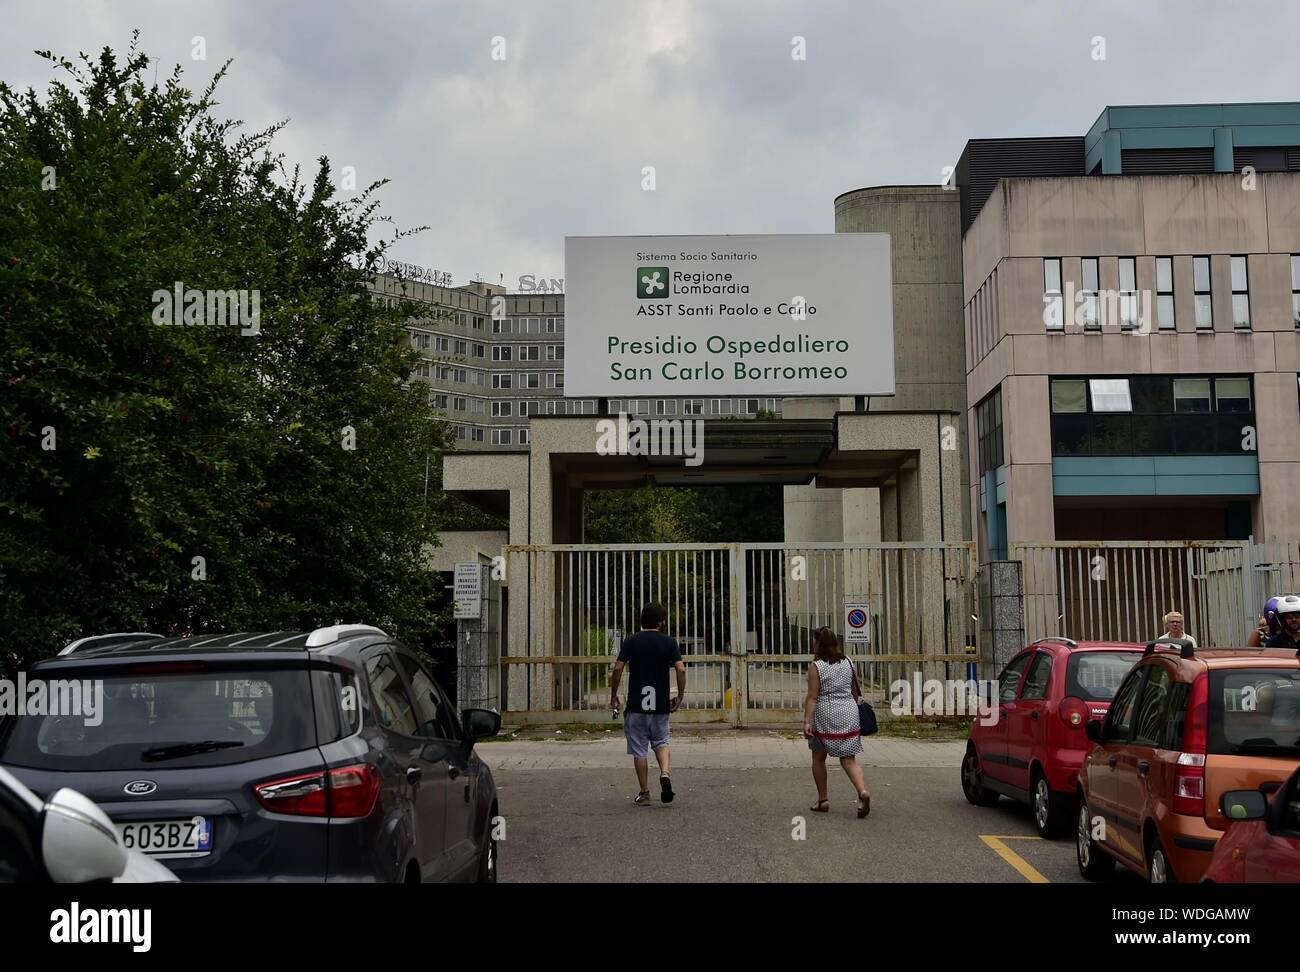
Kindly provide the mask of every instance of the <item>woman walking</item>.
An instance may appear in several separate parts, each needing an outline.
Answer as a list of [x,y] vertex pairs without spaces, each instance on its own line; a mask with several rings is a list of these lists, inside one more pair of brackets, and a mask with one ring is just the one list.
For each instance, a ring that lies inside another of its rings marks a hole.
[[838,638],[829,627],[822,627],[814,633],[814,660],[808,669],[808,690],[805,701],[804,730],[812,755],[812,771],[818,795],[818,802],[809,809],[815,812],[828,812],[827,783],[827,755],[838,757],[858,796],[857,818],[866,818],[870,809],[870,799],[856,755],[862,751],[857,700],[859,694],[856,674],[852,664],[842,652]]

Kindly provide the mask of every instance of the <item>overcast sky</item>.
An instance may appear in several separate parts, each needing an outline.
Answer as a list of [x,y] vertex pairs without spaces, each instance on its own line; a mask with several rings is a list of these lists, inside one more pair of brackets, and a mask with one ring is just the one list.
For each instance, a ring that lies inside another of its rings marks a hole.
[[[256,128],[287,117],[291,123],[275,143],[291,160],[311,165],[319,155],[357,169],[359,185],[387,176],[382,209],[399,225],[431,228],[394,249],[394,257],[452,273],[457,284],[480,277],[514,287],[522,274],[562,278],[564,235],[831,232],[834,196],[867,185],[937,182],[970,137],[1084,134],[1106,104],[1300,100],[1296,39],[1300,37],[1300,3],[1196,0],[1053,2],[674,0],[479,0],[455,3],[238,0],[72,3],[61,0],[0,0],[0,75],[12,85],[46,87],[51,72],[31,51],[46,48],[67,55],[128,46],[132,28],[141,28],[143,49],[161,60],[160,78],[177,62],[198,91],[227,57],[235,61],[219,92],[223,113]],[[206,62],[190,57],[195,36],[206,41]],[[791,58],[794,37],[806,39],[806,61]],[[655,166],[656,190],[642,189],[644,166]],[[504,38],[505,60],[492,59],[496,37]],[[1094,60],[1097,36],[1105,39],[1105,60]]]

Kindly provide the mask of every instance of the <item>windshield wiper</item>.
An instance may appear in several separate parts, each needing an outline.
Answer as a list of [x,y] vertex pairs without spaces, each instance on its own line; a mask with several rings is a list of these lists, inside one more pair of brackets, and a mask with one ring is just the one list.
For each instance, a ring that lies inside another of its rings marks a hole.
[[228,741],[208,740],[206,741],[146,749],[141,754],[141,760],[149,762],[160,761],[236,747],[241,747],[245,744],[240,741]]

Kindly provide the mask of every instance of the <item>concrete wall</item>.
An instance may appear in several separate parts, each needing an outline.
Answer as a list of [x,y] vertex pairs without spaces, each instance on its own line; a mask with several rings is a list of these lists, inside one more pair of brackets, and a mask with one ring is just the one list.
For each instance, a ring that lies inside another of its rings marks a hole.
[[[966,235],[963,250],[968,362],[966,404],[971,409],[1001,383],[1007,472],[1008,534],[1011,540],[1054,540],[1048,376],[1204,373],[1253,375],[1259,450],[1260,497],[1252,505],[1257,538],[1300,539],[1300,414],[1296,376],[1300,368],[1300,338],[1292,319],[1289,256],[1300,251],[1300,174],[1258,174],[1255,190],[1245,190],[1240,175],[1046,178],[1002,181]],[[1160,333],[1153,320],[1151,333],[1047,333],[1043,319],[1043,257],[1062,257],[1062,280],[1081,290],[1081,257],[1099,257],[1100,287],[1118,290],[1118,256],[1136,256],[1137,290],[1155,290],[1155,256],[1174,257],[1176,329]],[[1211,256],[1214,330],[1197,332],[1194,315],[1191,255]],[[1248,255],[1252,329],[1234,331],[1231,313],[1230,256]],[[970,515],[978,516],[978,486],[970,490]],[[978,463],[973,432],[968,437],[970,463]]]

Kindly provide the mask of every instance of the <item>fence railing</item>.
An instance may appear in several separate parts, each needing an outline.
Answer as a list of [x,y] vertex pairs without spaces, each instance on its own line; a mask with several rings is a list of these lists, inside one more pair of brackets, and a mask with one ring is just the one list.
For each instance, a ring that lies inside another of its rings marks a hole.
[[1026,642],[1054,634],[1089,640],[1144,641],[1164,634],[1163,615],[1176,609],[1184,615],[1186,631],[1205,647],[1244,644],[1265,598],[1268,581],[1261,579],[1258,558],[1275,546],[1277,581],[1295,582],[1296,546],[1255,544],[1248,541],[1091,542],[1009,543],[1008,557],[1022,562]]

